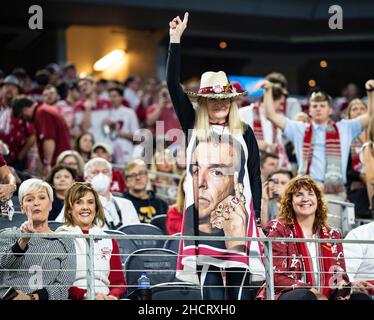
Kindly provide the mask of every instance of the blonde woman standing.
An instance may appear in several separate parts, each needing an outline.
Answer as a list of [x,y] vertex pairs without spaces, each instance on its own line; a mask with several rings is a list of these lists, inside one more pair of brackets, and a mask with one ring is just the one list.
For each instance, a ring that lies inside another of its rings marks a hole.
[[[188,13],[185,13],[183,21],[178,16],[169,23],[170,43],[167,66],[167,84],[174,107],[184,133],[188,137],[187,158],[186,195],[182,226],[182,235],[254,237],[258,235],[256,221],[260,219],[261,195],[261,184],[258,146],[253,131],[240,121],[235,98],[247,93],[237,93],[224,72],[205,72],[201,77],[199,92],[184,92],[180,84],[180,41],[188,20]],[[250,299],[254,292],[247,287],[256,285],[264,279],[264,268],[261,261],[259,243],[254,241],[227,241],[223,240],[217,241],[181,241],[178,260],[177,277],[184,280],[200,283],[204,299]],[[197,107],[195,112],[191,99],[197,101]],[[225,285],[222,276],[224,271],[226,280]]]

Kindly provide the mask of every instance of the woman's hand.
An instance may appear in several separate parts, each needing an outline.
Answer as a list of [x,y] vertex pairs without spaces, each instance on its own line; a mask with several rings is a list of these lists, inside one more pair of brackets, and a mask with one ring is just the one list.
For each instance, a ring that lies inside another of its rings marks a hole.
[[12,197],[14,192],[15,192],[16,188],[16,186],[12,184],[0,184],[0,201],[3,202],[4,202],[8,200]]
[[374,294],[374,285],[367,281],[357,281],[352,283],[352,291],[355,292],[366,293],[364,294],[370,295]]
[[267,91],[272,88],[272,83],[270,81],[266,80],[262,80],[260,81],[254,86],[254,90],[255,92],[262,88],[266,91]]
[[172,21],[169,22],[170,43],[180,43],[181,38],[183,33],[187,26],[188,18],[189,14],[187,11],[184,15],[183,21],[181,20],[179,16],[175,17]]
[[96,293],[95,296],[95,300],[117,300],[119,299],[114,296],[112,295],[106,295],[102,293]]
[[328,300],[327,297],[322,294],[315,288],[311,288],[310,291],[316,296],[317,300]]
[[374,80],[372,79],[371,79],[367,81],[365,85],[365,89],[368,91],[374,92],[371,90],[374,90]]
[[[33,224],[32,215],[32,211],[30,207],[26,207],[25,213],[26,213],[28,220],[23,223],[20,227],[20,231],[23,233],[34,233],[35,231]],[[25,250],[26,247],[30,239],[31,238],[20,238],[19,240],[18,238],[18,243],[22,250]]]

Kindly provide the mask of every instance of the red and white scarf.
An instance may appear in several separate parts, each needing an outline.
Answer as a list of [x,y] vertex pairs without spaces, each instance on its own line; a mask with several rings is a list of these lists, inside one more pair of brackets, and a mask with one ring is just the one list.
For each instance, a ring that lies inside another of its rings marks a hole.
[[[318,244],[318,256],[319,274],[320,278],[319,285],[320,292],[328,298],[336,282],[334,278],[346,282],[342,277],[345,273],[344,269],[337,265],[335,259],[332,254],[332,243],[321,243]],[[301,255],[307,283],[316,288],[318,285],[317,281],[314,276],[314,274],[312,258],[307,247],[306,242],[297,242],[296,244],[299,252]],[[295,238],[305,238],[301,227],[295,218],[294,223],[294,228]],[[319,239],[331,239],[330,235],[326,227],[322,227],[319,235]],[[338,273],[341,273],[339,277]]]
[[[326,135],[326,165],[324,181],[324,191],[327,193],[337,193],[345,191],[342,172],[341,155],[341,151],[340,136],[338,128],[332,120],[327,124]],[[304,142],[302,152],[302,161],[299,167],[298,175],[309,175],[313,154],[314,137],[312,124],[307,124],[306,130],[304,136]]]
[[355,171],[360,172],[361,172],[363,166],[360,160],[359,155],[361,149],[363,144],[362,140],[365,141],[365,139],[364,137],[361,141],[361,136],[358,137],[352,141],[351,146],[351,161],[352,167]]

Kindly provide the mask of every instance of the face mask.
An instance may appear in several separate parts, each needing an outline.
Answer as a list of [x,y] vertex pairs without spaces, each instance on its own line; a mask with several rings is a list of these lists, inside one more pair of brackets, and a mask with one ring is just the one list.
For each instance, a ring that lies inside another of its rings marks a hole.
[[109,190],[110,183],[111,182],[109,177],[101,173],[92,178],[91,182],[92,188],[100,194],[101,194]]

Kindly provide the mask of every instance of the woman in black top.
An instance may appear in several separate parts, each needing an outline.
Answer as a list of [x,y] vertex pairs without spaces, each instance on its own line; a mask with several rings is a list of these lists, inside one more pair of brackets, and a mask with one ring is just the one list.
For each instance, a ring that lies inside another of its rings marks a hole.
[[[174,107],[186,137],[187,145],[187,173],[185,185],[186,195],[182,235],[241,237],[258,237],[256,221],[260,218],[262,189],[261,183],[258,145],[252,129],[240,121],[235,98],[246,93],[238,93],[229,82],[224,72],[205,72],[201,78],[200,88],[198,92],[184,92],[180,84],[180,39],[187,25],[188,13],[186,13],[183,20],[176,16],[170,23],[170,43],[167,67],[167,84]],[[185,281],[199,282],[203,287],[204,299],[249,299],[253,293],[247,287],[264,279],[264,269],[260,257],[260,247],[258,242],[223,240],[216,241],[181,241],[180,255],[178,260],[177,277]],[[227,292],[225,290],[221,273],[225,269]],[[196,113],[190,99],[196,100],[197,104]]]

